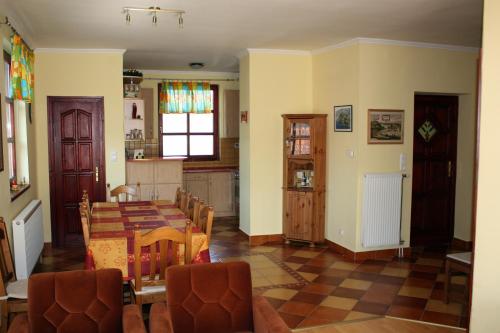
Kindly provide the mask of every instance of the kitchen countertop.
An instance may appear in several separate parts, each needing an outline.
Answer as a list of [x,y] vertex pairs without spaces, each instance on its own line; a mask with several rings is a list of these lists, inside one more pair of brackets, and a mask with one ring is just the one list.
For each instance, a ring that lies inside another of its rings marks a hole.
[[233,166],[214,166],[194,167],[185,167],[183,171],[185,173],[195,173],[214,172],[232,172],[237,171],[239,170],[239,166],[235,165]]
[[139,162],[158,161],[177,161],[181,160],[181,161],[186,159],[186,157],[178,156],[175,156],[171,157],[152,157],[141,159],[128,159],[125,161],[130,162]]

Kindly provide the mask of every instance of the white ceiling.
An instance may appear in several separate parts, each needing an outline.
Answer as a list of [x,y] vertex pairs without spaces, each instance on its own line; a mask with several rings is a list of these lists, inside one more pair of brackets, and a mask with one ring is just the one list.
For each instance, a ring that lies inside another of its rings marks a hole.
[[[189,62],[204,62],[208,71],[238,71],[238,53],[247,48],[313,50],[357,37],[377,38],[479,47],[481,43],[482,12],[483,0],[247,0],[35,0],[0,0],[0,9],[14,20],[34,48],[127,48],[125,55],[125,68],[185,70]],[[178,29],[176,16],[161,13],[157,27],[152,26],[151,17],[144,13],[132,13],[132,25],[126,25],[122,6],[150,7],[156,1],[161,8],[185,9],[184,29]]]

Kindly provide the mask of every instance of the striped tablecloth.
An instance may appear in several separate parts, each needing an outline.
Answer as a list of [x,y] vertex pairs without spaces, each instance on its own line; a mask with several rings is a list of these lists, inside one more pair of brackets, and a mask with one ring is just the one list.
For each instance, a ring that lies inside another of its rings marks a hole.
[[[87,253],[86,264],[87,269],[116,268],[121,269],[125,280],[134,278],[134,229],[139,228],[144,232],[164,226],[170,226],[184,232],[186,224],[186,217],[171,201],[163,200],[153,201],[121,202],[97,202],[93,204],[92,211],[90,239]],[[192,252],[193,263],[210,262],[207,238],[197,227],[193,227]],[[150,260],[149,247],[145,247],[141,256],[143,274],[149,274],[149,264]],[[179,260],[183,264],[184,250],[182,247],[179,252]]]

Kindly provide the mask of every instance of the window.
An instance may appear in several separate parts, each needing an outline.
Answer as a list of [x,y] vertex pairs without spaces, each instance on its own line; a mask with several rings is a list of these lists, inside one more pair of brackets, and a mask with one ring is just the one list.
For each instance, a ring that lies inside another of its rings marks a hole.
[[210,85],[213,102],[213,109],[212,113],[187,113],[159,114],[159,133],[160,149],[161,155],[165,157],[172,156],[185,156],[191,160],[211,160],[218,159],[218,111],[219,107],[218,102],[218,85]]
[[[11,186],[11,201],[15,200],[29,188],[29,163],[28,142],[27,111],[30,105],[21,100],[14,100],[11,89],[11,78],[10,74],[11,58],[9,54],[4,51],[5,88],[6,89],[5,98],[6,134],[7,138],[8,160],[8,167]],[[14,183],[17,184],[14,188]]]
[[9,179],[10,177],[11,183],[14,179],[17,183],[16,174],[16,158],[15,135],[15,127],[14,106],[14,102],[12,98],[12,92],[10,88],[10,70],[11,58],[9,54],[4,51],[4,65],[5,73],[6,101],[5,112],[6,110],[6,128],[8,151]]

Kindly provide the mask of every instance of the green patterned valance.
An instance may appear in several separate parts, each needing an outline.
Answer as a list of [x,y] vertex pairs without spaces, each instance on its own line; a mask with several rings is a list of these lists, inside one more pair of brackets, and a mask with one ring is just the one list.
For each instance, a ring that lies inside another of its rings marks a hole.
[[213,109],[213,97],[209,82],[176,82],[166,82],[162,83],[160,93],[160,113],[210,113]]
[[11,95],[14,100],[21,100],[30,103],[33,101],[34,93],[34,53],[28,48],[19,35],[13,34],[11,37],[12,52],[11,57]]

